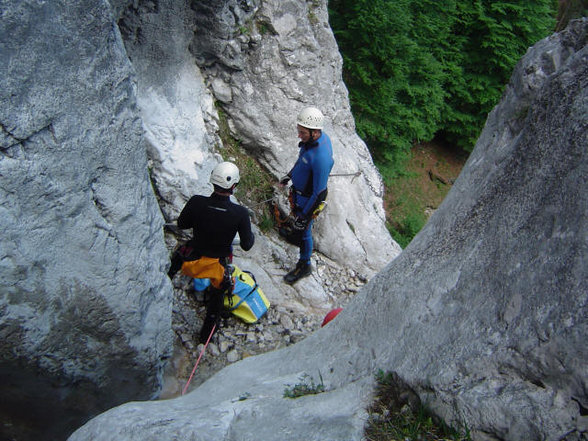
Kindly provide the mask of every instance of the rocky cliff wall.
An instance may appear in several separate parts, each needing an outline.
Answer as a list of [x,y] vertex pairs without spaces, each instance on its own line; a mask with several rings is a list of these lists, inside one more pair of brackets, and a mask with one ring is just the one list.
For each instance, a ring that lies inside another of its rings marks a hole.
[[[106,412],[75,432],[70,441],[95,440],[242,440],[361,440],[377,369],[395,372],[423,401],[450,424],[469,428],[473,440],[586,440],[587,345],[588,227],[586,182],[588,175],[587,129],[588,101],[588,50],[586,46],[588,20],[584,19],[534,46],[518,65],[500,104],[494,109],[469,161],[446,200],[407,249],[374,278],[336,319],[298,344],[282,350],[247,359],[226,368],[191,393],[175,400],[145,403],[130,403]],[[327,392],[291,400],[283,397],[284,389],[305,375],[324,380]]]
[[[236,256],[240,265],[255,272],[274,307],[286,307],[302,316],[324,312],[338,301],[322,287],[345,278],[349,272],[370,276],[401,251],[386,232],[382,202],[382,185],[365,146],[356,135],[341,75],[341,61],[327,23],[326,2],[182,1],[0,1],[0,126],[1,276],[0,307],[1,363],[4,398],[1,410],[7,436],[57,439],[92,415],[126,400],[154,398],[161,388],[161,374],[172,349],[172,287],[165,275],[174,239],[163,235],[163,221],[173,221],[191,194],[210,192],[208,177],[223,148],[219,135],[218,103],[224,110],[233,135],[277,177],[295,160],[296,144],[294,117],[298,109],[313,102],[325,111],[336,154],[335,173],[360,172],[360,178],[332,179],[329,210],[316,225],[316,244],[332,271],[318,271],[293,288],[283,285],[280,278],[297,259],[297,250],[275,237],[259,235],[253,252]],[[31,417],[30,408],[43,417]]]
[[149,181],[141,118],[136,104],[136,81],[108,2],[84,1],[69,2],[0,1],[0,352],[2,433],[8,438],[61,439],[90,416],[124,401],[157,397],[165,361],[172,351],[171,312],[172,288],[165,274],[168,254],[164,244],[160,211]]
[[[336,164],[332,174],[341,175],[330,178],[328,208],[315,223],[315,249],[332,264],[330,273],[316,271],[311,277],[292,287],[283,284],[281,278],[297,260],[297,250],[272,234],[262,235],[257,230],[258,244],[248,253],[235,252],[239,266],[253,270],[273,304],[284,306],[304,314],[325,312],[338,303],[324,287],[342,274],[353,273],[364,279],[373,275],[401,251],[386,229],[382,200],[382,183],[365,145],[355,133],[346,90],[341,77],[341,58],[329,27],[325,2],[258,2],[161,0],[157,2],[119,2],[115,9],[127,52],[137,75],[137,96],[145,131],[146,146],[152,166],[151,174],[166,221],[174,222],[185,202],[195,193],[207,194],[212,191],[207,179],[225,149],[219,137],[220,109],[233,137],[276,178],[286,173],[294,162],[298,151],[294,117],[300,108],[313,103],[322,108],[327,120],[326,130],[333,140]],[[175,244],[175,238],[167,237],[171,249]],[[314,261],[315,270],[324,261]]]

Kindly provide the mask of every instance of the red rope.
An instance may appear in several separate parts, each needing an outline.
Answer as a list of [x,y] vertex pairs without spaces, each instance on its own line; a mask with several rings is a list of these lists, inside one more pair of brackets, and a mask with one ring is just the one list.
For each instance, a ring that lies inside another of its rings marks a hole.
[[182,395],[184,395],[185,394],[194,374],[201,359],[208,345],[215,330],[216,326],[216,324],[214,324],[209,336],[203,348],[202,349],[193,369],[191,374],[187,382],[182,391]]

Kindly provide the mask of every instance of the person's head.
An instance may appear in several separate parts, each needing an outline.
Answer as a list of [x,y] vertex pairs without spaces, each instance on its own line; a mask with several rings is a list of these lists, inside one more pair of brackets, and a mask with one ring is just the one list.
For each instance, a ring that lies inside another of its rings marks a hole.
[[301,141],[305,143],[317,140],[321,135],[323,127],[324,117],[321,111],[314,107],[306,107],[300,111],[296,119],[298,135]]
[[232,194],[240,179],[239,170],[237,166],[230,162],[223,162],[217,165],[216,165],[211,174],[210,181],[214,188],[215,192],[222,193]]

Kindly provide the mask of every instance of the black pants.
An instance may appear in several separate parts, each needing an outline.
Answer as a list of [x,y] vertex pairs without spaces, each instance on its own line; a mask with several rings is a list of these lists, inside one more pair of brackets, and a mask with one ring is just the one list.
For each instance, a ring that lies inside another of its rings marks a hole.
[[214,326],[216,326],[215,331],[220,327],[221,314],[224,308],[224,301],[225,291],[214,288],[211,285],[208,289],[209,297],[207,305],[206,315],[200,333],[200,342],[205,343],[211,334]]
[[177,252],[172,256],[170,269],[168,271],[168,277],[173,280],[174,275],[180,270],[184,261],[183,257],[178,253]]

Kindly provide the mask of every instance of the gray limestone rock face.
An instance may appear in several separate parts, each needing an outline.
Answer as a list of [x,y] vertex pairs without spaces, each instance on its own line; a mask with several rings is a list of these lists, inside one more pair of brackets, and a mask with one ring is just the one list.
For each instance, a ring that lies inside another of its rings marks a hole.
[[167,253],[163,241],[162,219],[149,179],[141,123],[136,105],[136,83],[108,1],[42,2],[4,1],[0,2],[0,312],[1,432],[10,438],[20,432],[18,439],[62,439],[89,417],[124,401],[157,397],[164,363],[171,350],[171,285],[166,275]]
[[[250,88],[240,77],[228,78],[231,69],[247,71],[252,87],[270,87],[272,82],[254,83],[256,62],[267,53],[247,50],[265,40],[291,54],[303,50],[328,62],[304,67],[311,76],[321,77],[322,85],[312,93],[314,98],[324,95],[332,136],[338,143],[337,172],[360,171],[361,178],[345,177],[344,191],[336,196],[338,184],[332,184],[329,214],[317,223],[316,243],[323,252],[363,273],[373,273],[401,251],[385,231],[381,182],[365,147],[355,134],[344,85],[341,80],[341,61],[327,23],[326,2],[315,2],[307,8],[295,2],[191,2],[180,0],[138,1],[122,0],[37,2],[0,0],[0,224],[2,229],[0,310],[1,360],[4,400],[1,410],[7,435],[63,439],[63,434],[96,413],[129,399],[147,399],[158,395],[163,365],[171,350],[171,287],[165,275],[169,260],[162,233],[163,216],[172,222],[190,195],[210,191],[208,175],[220,158],[219,119],[214,101],[225,103],[234,137],[247,140],[271,112],[261,100],[251,104],[239,91],[233,101],[233,87]],[[302,314],[331,307],[319,271],[294,288],[283,285],[274,260],[293,261],[295,251],[259,235],[255,253],[243,266],[254,269],[272,297],[271,302],[296,309]],[[273,103],[280,97],[280,118],[269,120],[279,137],[288,133],[286,164],[293,161],[296,149],[291,103],[303,104],[298,95],[275,95],[283,85],[301,80],[298,65],[282,65],[282,55],[275,50],[264,66],[278,65],[272,76],[282,86],[268,90],[264,98]],[[263,156],[281,153],[265,141],[250,152]],[[292,32],[298,20],[306,31],[318,33],[309,40]],[[260,108],[249,127],[243,117],[251,106]],[[261,157],[272,173],[280,174],[282,166]],[[228,70],[215,77],[213,67],[220,58]],[[259,13],[254,32],[246,36],[251,17]],[[336,89],[325,96],[332,82]],[[158,208],[153,189],[162,203]]]
[[[184,397],[166,401],[125,404],[100,415],[74,433],[69,441],[132,440],[319,440],[324,441],[361,440],[376,370],[391,371],[408,384],[431,409],[454,426],[468,427],[474,440],[586,440],[588,357],[587,339],[588,255],[588,195],[585,188],[588,177],[588,50],[586,46],[588,20],[582,19],[530,49],[515,70],[501,102],[490,115],[472,156],[446,199],[421,232],[399,256],[365,286],[336,319],[302,341],[288,348],[243,360],[228,367]],[[294,399],[284,398],[284,389],[306,375],[325,382],[326,392]]]
[[[117,21],[129,57],[136,72],[138,105],[143,124],[152,180],[166,221],[173,223],[192,194],[210,194],[209,176],[212,169],[221,159],[224,148],[219,136],[219,108],[230,127],[234,138],[242,141],[251,155],[278,177],[284,174],[283,168],[293,165],[297,152],[294,109],[303,105],[301,100],[282,91],[285,87],[302,87],[324,102],[327,115],[329,134],[335,143],[336,166],[329,184],[328,207],[315,222],[313,229],[317,252],[339,265],[347,267],[366,277],[374,274],[401,251],[386,230],[382,199],[382,183],[366,147],[356,135],[344,85],[341,79],[341,59],[330,29],[327,25],[326,4],[315,2],[308,6],[299,2],[209,1],[161,0],[157,2],[117,2]],[[240,266],[256,271],[272,303],[323,314],[336,304],[322,286],[329,281],[319,275],[316,260],[313,274],[293,287],[283,284],[282,278],[296,262],[298,250],[273,235],[264,235],[254,227],[257,238],[255,247],[248,253],[235,252]],[[285,62],[278,47],[288,48],[289,54],[306,53],[304,67]],[[306,82],[307,78],[320,78],[317,89]],[[243,93],[254,88],[257,92],[252,97]],[[168,244],[173,248],[175,239],[168,236]],[[266,136],[268,132],[274,133],[269,144]],[[252,137],[260,137],[260,143],[251,142]]]
[[342,78],[342,59],[328,22],[327,1],[249,1],[192,1],[191,6],[195,13],[194,36],[189,48],[199,66],[216,100],[227,115],[232,135],[278,179],[291,169],[298,155],[298,142],[296,130],[296,115],[304,106],[317,106],[325,115],[325,131],[332,139],[335,164],[329,180],[328,207],[316,222],[315,248],[331,259],[371,276],[399,254],[400,248],[392,239],[385,226],[385,214],[383,208],[383,184],[365,144],[357,135],[346,88]]

